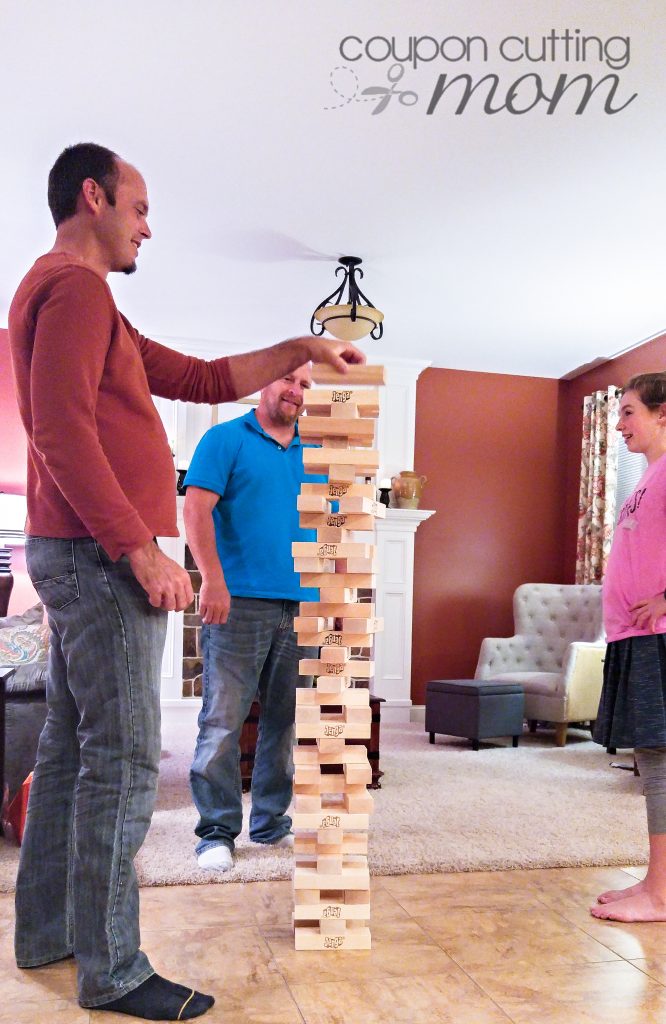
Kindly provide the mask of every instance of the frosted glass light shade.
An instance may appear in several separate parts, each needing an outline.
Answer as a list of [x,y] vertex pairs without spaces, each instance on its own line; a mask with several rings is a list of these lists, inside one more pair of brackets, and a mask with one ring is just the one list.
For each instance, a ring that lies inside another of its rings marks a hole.
[[356,320],[351,319],[352,304],[343,304],[321,307],[315,311],[314,318],[323,325],[327,332],[337,339],[345,341],[356,341],[368,335],[384,318],[383,313],[373,307],[362,305],[356,305]]

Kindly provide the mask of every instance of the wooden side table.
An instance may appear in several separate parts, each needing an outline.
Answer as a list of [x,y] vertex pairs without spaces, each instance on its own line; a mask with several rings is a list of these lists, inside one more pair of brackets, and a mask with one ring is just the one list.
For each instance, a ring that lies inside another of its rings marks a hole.
[[[240,763],[242,787],[245,792],[250,789],[256,746],[260,708],[259,701],[254,701],[242,729],[240,740]],[[371,716],[371,734],[369,739],[349,740],[350,743],[363,743],[368,751],[368,756],[372,770],[372,782],[369,788],[377,789],[382,787],[380,780],[384,773],[380,769],[380,744],[381,704],[385,699],[370,695]],[[321,770],[325,773],[329,770],[334,772],[338,766],[332,765],[328,766],[324,765]],[[302,740],[303,744],[315,744],[315,740]],[[332,711],[340,711],[340,708],[333,708]]]

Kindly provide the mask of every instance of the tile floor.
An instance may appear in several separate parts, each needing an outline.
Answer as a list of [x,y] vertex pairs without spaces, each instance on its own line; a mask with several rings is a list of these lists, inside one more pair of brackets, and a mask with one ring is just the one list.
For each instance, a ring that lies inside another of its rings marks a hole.
[[[666,924],[624,925],[595,921],[586,910],[601,889],[630,885],[643,869],[591,868],[373,878],[372,923],[373,949],[368,952],[294,952],[290,925],[291,887],[289,881],[141,889],[142,942],[158,972],[216,995],[216,1006],[204,1017],[208,1024],[452,1024],[608,1024],[649,1024],[666,1021]],[[12,953],[12,896],[0,896],[0,1022],[19,1024],[128,1024],[128,1016],[82,1010],[76,1002],[74,968],[71,962],[24,973],[14,967]]]

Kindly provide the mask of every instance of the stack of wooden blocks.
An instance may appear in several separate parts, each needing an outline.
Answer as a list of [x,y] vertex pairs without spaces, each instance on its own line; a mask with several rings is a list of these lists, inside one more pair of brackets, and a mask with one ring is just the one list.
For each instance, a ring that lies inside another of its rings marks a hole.
[[[314,688],[297,689],[293,826],[295,831],[294,920],[296,949],[370,949],[370,884],[367,858],[369,817],[374,803],[367,789],[372,777],[366,747],[346,740],[369,738],[371,725],[368,682],[357,688],[351,680],[370,680],[374,666],[368,657],[351,659],[352,647],[370,654],[375,633],[381,629],[373,604],[358,602],[358,588],[375,588],[376,545],[355,540],[353,534],[374,532],[374,518],[385,515],[385,507],[376,501],[373,480],[379,465],[378,451],[372,449],[379,406],[378,390],[366,386],[384,383],[382,366],[353,367],[343,376],[322,365],[313,367],[313,381],[332,389],[313,389],[304,396],[307,413],[298,423],[303,443],[320,444],[321,448],[303,448],[306,472],[328,474],[328,483],[303,484],[298,501],[301,527],[317,529],[317,541],[293,544],[294,565],[303,586],[320,588],[319,602],[302,602],[295,623],[299,645],[320,647],[319,659],[301,659],[300,674],[317,676]],[[351,390],[354,384],[366,385],[365,390]]]

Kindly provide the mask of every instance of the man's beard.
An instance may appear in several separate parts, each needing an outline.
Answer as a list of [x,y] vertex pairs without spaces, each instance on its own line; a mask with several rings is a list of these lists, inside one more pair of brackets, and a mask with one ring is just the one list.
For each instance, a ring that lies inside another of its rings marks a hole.
[[126,275],[130,275],[134,273],[137,269],[137,264],[135,260],[132,263],[122,269],[122,273]]

